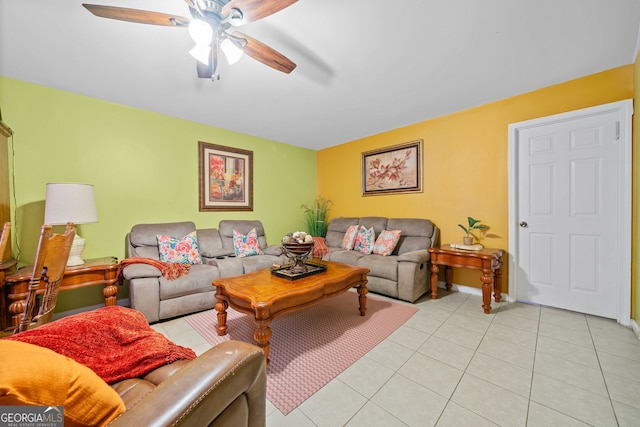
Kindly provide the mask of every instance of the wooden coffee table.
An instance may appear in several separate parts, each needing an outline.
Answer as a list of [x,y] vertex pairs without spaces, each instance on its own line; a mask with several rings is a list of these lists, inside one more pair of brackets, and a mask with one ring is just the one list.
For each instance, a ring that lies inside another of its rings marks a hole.
[[218,319],[218,335],[225,335],[227,330],[227,309],[230,305],[234,310],[253,316],[255,323],[254,339],[263,350],[268,364],[269,360],[270,339],[272,334],[269,324],[276,317],[283,314],[298,311],[315,304],[327,298],[339,295],[353,287],[357,287],[360,315],[364,316],[366,311],[367,277],[368,269],[335,262],[320,261],[316,263],[326,265],[326,271],[296,280],[290,280],[272,275],[270,269],[261,270],[239,276],[221,278],[213,281],[216,291],[217,301],[215,305]]

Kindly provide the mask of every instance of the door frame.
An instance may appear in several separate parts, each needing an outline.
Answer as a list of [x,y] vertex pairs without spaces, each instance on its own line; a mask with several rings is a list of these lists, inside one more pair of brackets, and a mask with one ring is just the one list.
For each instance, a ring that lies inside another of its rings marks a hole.
[[612,112],[618,112],[620,116],[619,137],[621,148],[618,158],[619,195],[620,205],[618,210],[617,229],[619,236],[617,265],[619,281],[617,288],[617,322],[625,326],[631,326],[631,277],[632,229],[632,127],[633,99],[625,100],[534,119],[510,124],[508,126],[508,216],[509,224],[508,228],[509,236],[508,242],[509,250],[509,301],[516,301],[518,282],[522,274],[518,267],[520,263],[518,250],[519,246],[518,235],[519,220],[518,203],[519,191],[518,184],[518,150],[519,134],[521,130],[538,127],[589,116]]

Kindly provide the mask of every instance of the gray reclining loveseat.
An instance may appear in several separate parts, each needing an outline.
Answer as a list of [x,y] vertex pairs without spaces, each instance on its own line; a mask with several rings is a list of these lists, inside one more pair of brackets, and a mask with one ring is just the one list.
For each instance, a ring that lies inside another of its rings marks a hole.
[[[367,288],[373,292],[410,302],[414,302],[428,290],[428,282],[430,271],[428,248],[436,246],[438,242],[439,230],[429,219],[372,217],[352,218],[339,217],[334,219],[329,223],[326,238],[328,252],[323,259],[369,268]],[[373,227],[376,237],[384,230],[401,230],[401,236],[392,254],[386,256],[375,254],[365,254],[359,251],[342,249],[342,243],[346,232],[351,225],[363,226],[367,229]]]

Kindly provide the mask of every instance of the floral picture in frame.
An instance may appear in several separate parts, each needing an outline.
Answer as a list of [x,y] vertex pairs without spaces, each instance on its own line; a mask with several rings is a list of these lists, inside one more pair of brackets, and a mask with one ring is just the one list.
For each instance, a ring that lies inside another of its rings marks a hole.
[[362,153],[362,196],[381,195],[392,193],[403,193],[422,192],[422,150],[423,140],[416,140],[410,142]]
[[253,211],[253,152],[236,148],[223,146],[199,141],[199,211]]

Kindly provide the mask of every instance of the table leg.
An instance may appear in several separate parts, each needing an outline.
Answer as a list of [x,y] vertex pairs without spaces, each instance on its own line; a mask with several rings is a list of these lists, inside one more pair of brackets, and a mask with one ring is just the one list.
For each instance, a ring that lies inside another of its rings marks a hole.
[[502,270],[503,269],[499,268],[495,270],[494,275],[494,298],[496,302],[501,302],[501,288],[502,274]]
[[359,295],[359,308],[360,314],[361,316],[365,316],[366,310],[367,309],[366,304],[367,300],[366,296],[368,292],[368,287],[367,289],[366,284],[364,284],[357,287],[357,291]]
[[264,320],[256,320],[256,327],[254,333],[254,338],[256,341],[258,346],[263,349],[265,355],[266,363],[269,364],[270,339],[272,335],[272,332],[269,325],[271,319]]
[[482,269],[483,273],[481,277],[482,285],[482,296],[483,302],[482,306],[485,314],[489,314],[491,310],[491,287],[493,276],[493,271],[490,269]]
[[452,274],[453,270],[451,266],[445,266],[445,275],[446,287],[447,291],[450,291],[452,286]]
[[15,301],[10,304],[9,309],[10,315],[11,313],[12,327],[13,329],[18,328],[19,325],[26,306],[26,299],[21,299]]
[[217,328],[219,337],[226,334],[227,328],[226,322],[227,318],[227,314],[226,309],[228,308],[228,304],[226,300],[218,299],[215,305],[215,308],[217,312],[218,324]]
[[117,303],[117,297],[116,297],[118,290],[118,286],[114,285],[116,284],[113,284],[109,285],[105,285],[103,290],[103,294],[105,298],[105,306],[115,306]]
[[432,262],[431,267],[431,299],[437,299],[438,279],[438,275],[439,269],[438,265]]

